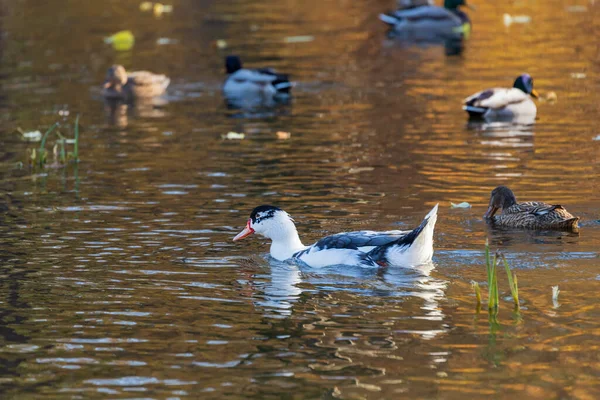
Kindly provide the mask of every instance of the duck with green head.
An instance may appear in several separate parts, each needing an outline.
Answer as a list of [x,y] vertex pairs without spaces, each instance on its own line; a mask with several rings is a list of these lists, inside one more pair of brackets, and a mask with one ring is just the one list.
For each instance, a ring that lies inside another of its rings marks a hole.
[[[561,205],[553,205],[541,202],[528,202],[518,203],[512,190],[505,186],[498,186],[492,191],[488,209],[484,216],[485,220],[495,226],[507,228],[533,229],[536,230],[561,230],[577,232],[579,228],[578,223],[580,217],[575,217],[571,214]],[[495,214],[501,209],[501,214],[497,215]]]
[[512,88],[493,88],[480,91],[465,99],[463,103],[463,109],[468,112],[469,116],[474,119],[495,120],[522,120],[534,123],[537,112],[537,107],[531,98],[538,98],[538,94],[533,85],[533,78],[528,74],[522,74],[516,78]]
[[433,5],[425,5],[402,9],[396,11],[388,14],[380,14],[379,18],[384,22],[389,25],[394,32],[410,35],[421,36],[426,34],[443,38],[460,36],[465,38],[469,36],[471,28],[470,20],[467,14],[461,10],[462,6],[473,8],[471,5],[467,5],[466,0],[444,0],[444,7],[440,7]]

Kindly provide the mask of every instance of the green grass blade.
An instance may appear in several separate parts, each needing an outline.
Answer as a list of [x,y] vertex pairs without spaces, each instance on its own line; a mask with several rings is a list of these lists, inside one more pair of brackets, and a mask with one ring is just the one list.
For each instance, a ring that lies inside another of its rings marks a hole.
[[80,118],[79,114],[78,114],[75,121],[74,132],[75,137],[74,138],[74,149],[73,153],[75,161],[79,163],[79,157],[78,153],[79,145],[79,118]]
[[511,292],[513,299],[516,308],[519,308],[518,287],[516,279],[516,272],[514,275],[511,271],[507,261],[504,255],[502,254],[501,256],[507,275]]
[[45,149],[46,141],[51,132],[59,126],[59,122],[57,122],[51,126],[44,134],[41,140],[40,145],[39,151],[41,152],[42,151]]

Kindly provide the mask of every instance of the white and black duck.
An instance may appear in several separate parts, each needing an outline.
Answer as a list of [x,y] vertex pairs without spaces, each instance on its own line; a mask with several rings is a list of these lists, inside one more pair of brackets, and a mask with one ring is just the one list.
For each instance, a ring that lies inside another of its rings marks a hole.
[[238,56],[228,56],[225,60],[225,65],[228,76],[223,86],[223,93],[229,105],[234,108],[253,109],[264,107],[272,107],[278,104],[286,103],[290,97],[290,92],[293,85],[289,80],[289,76],[285,74],[276,73],[272,68],[251,69],[243,68],[241,60]]
[[234,237],[234,241],[240,240],[254,233],[261,235],[271,240],[270,255],[275,259],[281,261],[289,260],[313,267],[323,267],[335,265],[355,265],[372,267],[381,266],[418,266],[430,262],[433,254],[433,235],[437,216],[438,204],[431,210],[418,227],[410,231],[401,231],[397,230],[381,232],[367,231],[346,232],[328,236],[309,246],[303,245],[300,239],[295,225],[288,213],[281,209],[270,205],[262,205],[253,210],[243,231]]
[[160,74],[155,74],[148,71],[136,71],[128,73],[122,65],[113,65],[108,69],[102,92],[103,96],[106,100],[118,100],[126,102],[132,102],[136,99],[150,99],[162,95],[166,90],[171,80],[167,76]]
[[404,7],[388,14],[380,14],[379,19],[388,24],[393,32],[411,37],[427,39],[442,38],[467,37],[470,33],[471,29],[471,23],[467,14],[461,10],[461,6],[467,6],[466,0],[444,0],[444,7],[435,6],[431,4],[427,5],[416,4],[411,6],[410,2]]
[[512,88],[492,88],[481,91],[465,99],[463,109],[468,112],[469,116],[476,119],[495,120],[504,120],[530,118],[532,123],[536,118],[537,108],[531,97],[537,98],[538,94],[533,85],[533,80],[529,74],[523,74],[516,78]]

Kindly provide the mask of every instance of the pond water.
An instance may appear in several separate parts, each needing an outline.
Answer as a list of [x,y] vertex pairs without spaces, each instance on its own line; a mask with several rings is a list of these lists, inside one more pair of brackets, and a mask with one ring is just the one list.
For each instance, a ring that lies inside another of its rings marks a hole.
[[[70,2],[21,0],[5,3],[2,18],[0,210],[0,391],[2,398],[293,399],[493,398],[600,399],[599,206],[600,172],[598,131],[600,75],[600,3],[580,0],[474,1],[473,32],[461,56],[447,56],[442,46],[411,46],[388,38],[376,15],[393,7],[393,1],[296,0],[172,1],[173,13],[156,18],[139,10],[139,1]],[[269,244],[257,236],[235,244],[231,240],[243,227],[252,208],[263,203],[277,204],[292,214],[305,244],[331,233],[369,228],[383,230],[414,227],[434,204],[440,203],[433,264],[417,269],[301,268],[262,261]],[[250,66],[271,66],[291,74],[296,82],[294,104],[272,115],[234,116],[225,109],[220,91],[223,55],[238,52]],[[492,231],[482,221],[491,189],[501,183],[511,186],[519,199],[560,203],[582,218],[580,234]],[[468,125],[460,100],[488,86],[510,86],[517,75],[527,70],[541,93],[556,92],[557,102],[539,102],[535,126]],[[109,64],[169,74],[173,81],[164,103],[107,117],[98,89]],[[43,131],[65,113],[82,115],[81,164],[37,173],[19,167],[36,143],[24,143],[14,129]],[[497,325],[489,323],[486,312],[476,313],[473,279],[487,291],[483,252],[485,239],[505,254],[518,276],[522,310],[513,314],[505,272],[499,274],[501,302]],[[121,29],[132,29],[137,41],[132,51],[116,53],[102,38]],[[503,13],[532,16],[530,23],[503,26]],[[246,133],[244,140],[225,140],[220,137],[230,131]],[[470,202],[472,209],[450,209],[450,203]],[[552,301],[552,285],[561,288],[557,305]],[[215,40],[226,40],[228,49],[216,49]],[[291,132],[290,139],[277,139],[277,131]]]

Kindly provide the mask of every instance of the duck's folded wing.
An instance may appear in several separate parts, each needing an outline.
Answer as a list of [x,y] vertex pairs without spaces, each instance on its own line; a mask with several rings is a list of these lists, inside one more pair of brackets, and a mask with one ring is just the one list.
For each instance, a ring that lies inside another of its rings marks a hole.
[[431,6],[423,6],[414,8],[402,10],[398,10],[390,14],[392,16],[398,19],[405,19],[410,21],[427,20],[437,20],[435,21],[454,20],[460,23],[460,18],[456,15],[443,7]]
[[264,84],[271,83],[277,79],[277,74],[269,73],[265,71],[257,70],[243,69],[239,70],[230,76],[230,80],[231,79],[238,82],[251,82]]
[[380,232],[368,231],[360,231],[341,233],[325,237],[312,246],[315,250],[336,249],[352,249],[356,250],[367,251],[371,248],[388,244],[406,235],[411,231],[401,231],[395,230],[393,231]]
[[509,89],[503,88],[494,88],[492,89],[488,89],[477,93],[464,100],[464,103],[469,106],[485,108],[498,109],[503,108],[511,104],[514,104],[522,102],[528,99],[528,95],[524,92],[518,89],[513,88]]
[[154,74],[150,72],[146,71],[137,71],[128,73],[128,77],[138,86],[158,86],[165,87],[169,85],[170,79],[166,75],[158,74]]
[[532,214],[537,216],[541,216],[547,214],[552,211],[564,208],[560,205],[553,205],[542,202],[525,202],[516,204],[508,208],[501,213],[506,214]]

